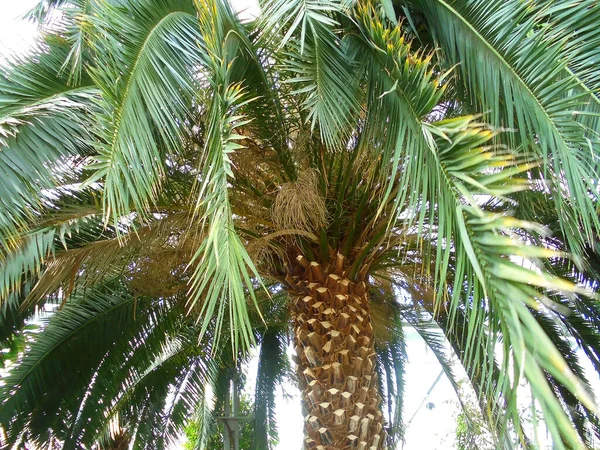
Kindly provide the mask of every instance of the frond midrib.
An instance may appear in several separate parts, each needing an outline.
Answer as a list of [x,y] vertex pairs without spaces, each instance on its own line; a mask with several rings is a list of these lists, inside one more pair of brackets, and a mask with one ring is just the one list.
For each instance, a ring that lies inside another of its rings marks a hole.
[[592,98],[594,102],[600,106],[600,92],[595,92],[587,86],[584,80],[583,80],[567,65],[565,69],[569,75],[573,78],[582,89],[585,92]]

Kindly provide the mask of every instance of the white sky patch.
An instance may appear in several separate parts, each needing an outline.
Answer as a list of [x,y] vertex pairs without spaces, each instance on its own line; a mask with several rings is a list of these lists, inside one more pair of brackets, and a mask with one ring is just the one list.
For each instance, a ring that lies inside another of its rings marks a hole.
[[257,0],[231,0],[231,3],[238,12],[239,16],[242,21],[246,20],[250,20],[256,18],[260,13],[260,8]]
[[34,42],[37,30],[37,26],[33,22],[24,20],[23,16],[33,8],[38,2],[38,0],[0,0],[0,60],[4,60],[12,54],[21,53],[27,50]]

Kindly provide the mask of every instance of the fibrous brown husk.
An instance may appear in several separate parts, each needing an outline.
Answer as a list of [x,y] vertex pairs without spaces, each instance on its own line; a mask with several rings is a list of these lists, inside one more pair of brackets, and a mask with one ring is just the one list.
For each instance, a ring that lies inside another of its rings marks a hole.
[[327,222],[327,212],[324,198],[319,191],[318,180],[318,173],[314,170],[308,170],[301,173],[296,181],[283,184],[275,200],[272,210],[273,221],[279,229],[296,229],[309,232],[314,232],[325,226]]

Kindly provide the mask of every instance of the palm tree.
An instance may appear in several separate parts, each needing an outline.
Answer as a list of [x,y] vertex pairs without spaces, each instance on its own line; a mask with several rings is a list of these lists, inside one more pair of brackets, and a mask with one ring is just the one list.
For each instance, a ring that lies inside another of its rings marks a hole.
[[[24,436],[39,442],[56,433],[71,446],[93,442],[116,412],[127,418],[140,446],[156,447],[152,429],[185,377],[210,380],[210,355],[235,355],[266,339],[255,327],[291,325],[305,424],[304,448],[382,448],[398,439],[402,376],[401,316],[423,330],[423,315],[433,318],[465,367],[499,446],[530,445],[530,437],[519,420],[520,383],[526,381],[558,448],[586,448],[599,433],[598,408],[572,344],[574,340],[600,374],[599,303],[593,291],[597,285],[599,91],[600,6],[594,0],[546,0],[266,1],[259,19],[242,24],[226,2],[215,0],[46,0],[30,14],[46,32],[37,49],[5,66],[0,84],[0,223],[2,320],[11,338],[34,306],[52,299],[62,308],[8,378],[2,392],[1,420],[10,446]],[[84,356],[71,397],[48,385],[48,377],[60,371],[52,351]],[[191,353],[164,373],[151,369],[176,345]],[[177,425],[202,395],[196,387],[178,411]],[[130,380],[152,383],[130,395]],[[66,346],[83,322],[86,337]],[[282,333],[261,348],[266,352],[284,338]],[[287,314],[273,314],[282,295]],[[87,399],[102,400],[101,415]],[[114,378],[116,367],[126,368],[120,380]]]

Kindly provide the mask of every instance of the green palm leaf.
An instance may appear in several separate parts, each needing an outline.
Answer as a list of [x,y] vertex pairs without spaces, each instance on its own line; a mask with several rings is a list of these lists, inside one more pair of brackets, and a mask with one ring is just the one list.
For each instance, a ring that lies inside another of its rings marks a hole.
[[[543,5],[530,5],[518,2],[461,2],[434,0],[419,3],[436,38],[443,49],[450,65],[458,65],[466,95],[465,100],[486,114],[486,118],[491,124],[517,130],[513,133],[504,135],[515,149],[521,145],[525,151],[534,150],[543,160],[545,174],[557,190],[553,197],[563,229],[573,249],[580,252],[582,242],[592,238],[599,225],[594,200],[596,189],[596,164],[590,151],[598,145],[597,134],[587,138],[585,129],[572,117],[590,101],[588,92],[581,90],[577,79],[568,72],[568,63],[578,64],[574,55],[585,43],[569,47],[564,45],[564,34],[544,25],[547,19]],[[584,7],[585,18],[590,17]],[[498,92],[502,93],[502,103]]]
[[61,65],[67,53],[64,44],[49,39],[49,48],[40,47],[32,56],[16,60],[3,68],[0,77],[0,158],[0,195],[2,206],[0,213],[0,244],[3,253],[13,248],[17,241],[17,236],[21,229],[26,229],[30,221],[43,210],[47,201],[44,191],[54,188],[58,184],[72,182],[81,168],[81,159],[91,152],[90,142],[94,130],[84,126],[84,117],[96,109],[91,103],[97,96],[97,91],[87,76],[79,85],[70,86],[64,76],[59,75]]
[[[200,50],[201,41],[192,1],[148,1],[128,3],[127,9],[104,4],[96,12],[95,44],[94,48],[97,65],[92,71],[94,80],[102,93],[100,124],[102,135],[97,144],[97,154],[88,168],[95,172],[88,182],[101,181],[104,187],[104,207],[106,216],[115,222],[135,207],[140,213],[156,203],[164,175],[166,159],[181,150],[184,133],[181,126],[192,107],[192,100],[197,87],[194,77],[203,62],[203,54]],[[127,73],[121,73],[123,66],[128,68]]]

